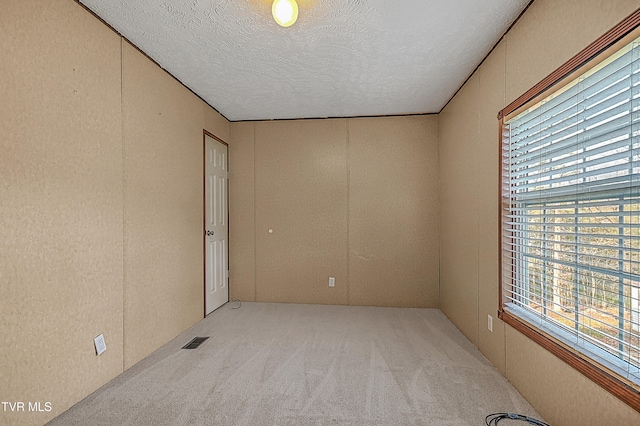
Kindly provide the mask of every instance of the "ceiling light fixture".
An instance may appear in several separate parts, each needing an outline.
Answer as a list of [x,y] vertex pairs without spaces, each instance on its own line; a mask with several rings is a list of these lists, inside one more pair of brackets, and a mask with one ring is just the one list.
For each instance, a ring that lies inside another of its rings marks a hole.
[[298,15],[298,6],[295,0],[274,0],[272,7],[272,14],[275,20],[280,26],[284,27],[288,27],[292,25],[296,22]]

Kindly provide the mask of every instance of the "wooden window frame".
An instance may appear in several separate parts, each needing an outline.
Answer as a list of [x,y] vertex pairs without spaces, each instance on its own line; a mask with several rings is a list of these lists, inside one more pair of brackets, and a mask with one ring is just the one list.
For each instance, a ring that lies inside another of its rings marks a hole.
[[499,248],[499,302],[498,317],[516,330],[535,342],[640,413],[640,390],[635,385],[550,335],[504,309],[506,299],[503,295],[503,220],[508,194],[504,193],[504,179],[505,155],[503,141],[506,130],[504,125],[506,116],[514,116],[545,97],[553,87],[561,87],[561,84],[572,80],[599,62],[592,60],[611,49],[615,49],[619,45],[629,43],[632,38],[638,37],[637,33],[640,29],[640,8],[596,40],[514,101],[498,113],[499,135],[499,189]]

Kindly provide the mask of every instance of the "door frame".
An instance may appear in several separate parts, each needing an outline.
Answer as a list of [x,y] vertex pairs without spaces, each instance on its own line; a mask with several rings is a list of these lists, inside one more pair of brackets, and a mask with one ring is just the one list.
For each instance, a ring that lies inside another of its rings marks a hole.
[[[206,154],[206,137],[208,136],[221,143],[227,147],[227,170],[229,174],[229,144],[205,129],[203,129],[202,146],[202,196],[203,204],[202,209],[202,225],[203,271],[203,318],[207,316],[206,309],[207,285],[206,262],[206,207],[207,203],[206,194]],[[226,204],[227,212],[227,227],[230,232],[230,212],[229,206],[230,192],[230,179],[227,177],[227,200]],[[229,272],[230,254],[230,246],[229,233],[228,231],[227,264],[227,269]],[[230,278],[228,275],[227,280],[227,288],[229,292]]]

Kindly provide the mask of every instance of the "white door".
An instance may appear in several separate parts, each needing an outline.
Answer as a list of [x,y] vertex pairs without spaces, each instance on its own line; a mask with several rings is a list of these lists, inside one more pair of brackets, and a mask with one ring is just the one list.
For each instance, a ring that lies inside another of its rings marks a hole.
[[207,315],[225,303],[229,301],[228,282],[228,161],[227,157],[228,149],[226,145],[205,134],[205,257],[206,261],[205,272],[205,314]]

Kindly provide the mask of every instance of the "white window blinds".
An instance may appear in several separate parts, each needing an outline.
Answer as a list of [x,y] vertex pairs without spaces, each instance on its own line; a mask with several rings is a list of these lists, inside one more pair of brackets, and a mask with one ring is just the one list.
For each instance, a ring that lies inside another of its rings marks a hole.
[[640,384],[640,309],[639,304],[640,272],[640,37],[576,79],[514,117],[505,119],[503,142],[502,292],[506,310],[532,324],[636,384]]

